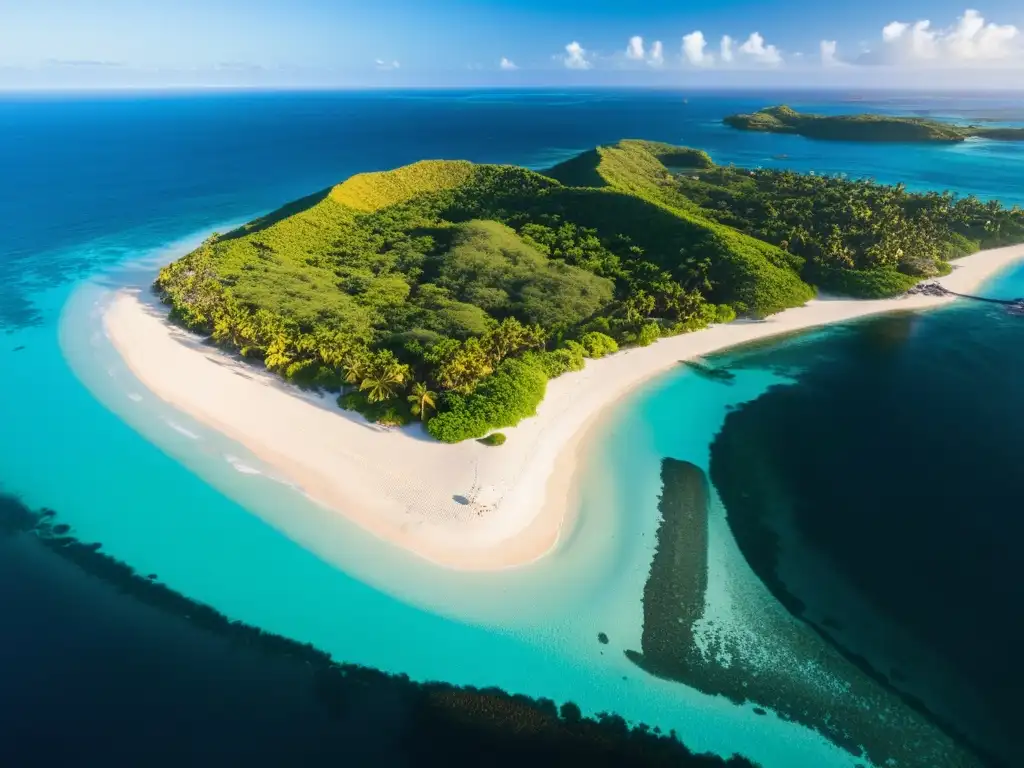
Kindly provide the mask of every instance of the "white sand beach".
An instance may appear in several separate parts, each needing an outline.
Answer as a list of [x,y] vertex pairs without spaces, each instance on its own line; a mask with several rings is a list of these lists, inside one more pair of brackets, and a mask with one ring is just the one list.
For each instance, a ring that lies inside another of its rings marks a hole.
[[[678,365],[679,361],[758,339],[875,314],[940,306],[953,299],[918,295],[885,300],[818,299],[760,322],[742,321],[668,339],[589,362],[584,370],[552,380],[537,415],[508,430],[504,446],[488,447],[474,441],[453,445],[438,444],[420,427],[384,429],[337,408],[333,397],[306,394],[271,375],[217,350],[166,321],[166,310],[146,289],[117,292],[103,317],[109,338],[135,376],[158,397],[240,443],[315,500],[380,537],[438,565],[459,570],[492,570],[527,564],[552,551],[572,519],[577,459],[594,424],[617,400],[649,378]],[[957,261],[952,274],[935,281],[956,292],[971,292],[995,274],[1024,257],[1024,245],[984,251]]]

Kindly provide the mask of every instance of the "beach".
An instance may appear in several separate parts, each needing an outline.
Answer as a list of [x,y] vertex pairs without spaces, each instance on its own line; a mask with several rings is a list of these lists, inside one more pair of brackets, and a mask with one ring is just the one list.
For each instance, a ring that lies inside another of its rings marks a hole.
[[[157,397],[244,446],[316,502],[344,516],[375,535],[437,565],[456,570],[495,570],[529,564],[553,550],[571,523],[576,504],[575,477],[590,436],[613,405],[640,384],[686,360],[759,339],[886,312],[926,309],[949,303],[953,298],[918,295],[882,300],[818,299],[760,321],[740,321],[666,339],[587,363],[585,369],[552,380],[537,415],[506,431],[507,443],[497,448],[470,441],[451,446],[434,441],[419,424],[401,429],[380,427],[339,409],[333,396],[303,392],[249,363],[230,356],[167,321],[167,309],[145,288],[120,290],[112,295],[103,317],[106,334],[133,374]],[[970,292],[1024,256],[1024,245],[984,251],[956,261],[952,273],[935,281],[951,291]]]

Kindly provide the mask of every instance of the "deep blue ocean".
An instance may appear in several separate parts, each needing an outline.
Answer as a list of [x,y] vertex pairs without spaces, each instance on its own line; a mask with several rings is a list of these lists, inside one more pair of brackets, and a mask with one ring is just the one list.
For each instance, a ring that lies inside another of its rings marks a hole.
[[[234,495],[198,476],[184,453],[149,441],[82,383],[65,347],[87,320],[81,291],[150,272],[203,233],[251,218],[351,175],[431,157],[520,164],[540,169],[599,144],[631,136],[706,148],[716,162],[850,175],[1024,204],[1024,145],[982,141],[939,147],[857,145],[730,131],[719,123],[724,115],[780,103],[817,112],[872,111],[1024,125],[1022,95],[632,91],[563,91],[0,95],[0,490],[55,510],[83,540],[234,617],[322,647],[344,660],[427,678],[486,684],[649,716],[678,700],[668,718],[688,743],[724,754],[735,749],[770,766],[854,765],[830,747],[773,718],[758,718],[721,700],[689,699],[659,682],[632,677],[618,690],[619,668],[598,674],[575,655],[576,643],[551,630],[488,626],[437,612],[326,563],[255,515]],[[740,374],[732,389],[672,373],[627,402],[601,459],[634,495],[607,496],[653,519],[658,488],[656,456],[686,458],[710,470],[743,557],[775,597],[834,642],[919,698],[1010,766],[1024,764],[1024,743],[1014,728],[1020,708],[1024,581],[1017,566],[1024,484],[1016,464],[1024,431],[1024,322],[975,305],[928,314],[880,319],[723,356]],[[20,541],[0,542],[0,765],[202,765],[366,762],[336,722],[328,722],[300,671],[227,645]],[[584,626],[593,647],[587,612],[635,623],[638,605],[620,609],[607,599],[571,610],[564,627]],[[1024,270],[993,282],[990,290],[1024,296]],[[614,594],[635,590],[647,570],[637,568]],[[621,435],[631,435],[644,447],[625,451]]]

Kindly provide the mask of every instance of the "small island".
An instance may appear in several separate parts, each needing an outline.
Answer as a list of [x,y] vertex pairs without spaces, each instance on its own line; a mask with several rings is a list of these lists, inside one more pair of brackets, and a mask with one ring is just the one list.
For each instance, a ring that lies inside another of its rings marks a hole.
[[[155,295],[135,288],[117,292],[103,312],[103,331],[134,376],[115,407],[151,410],[139,383],[160,400],[244,446],[252,455],[244,469],[282,479],[367,532],[441,566],[463,570],[491,570],[522,565],[547,555],[566,534],[579,481],[576,464],[610,407],[649,378],[728,347],[873,314],[940,306],[1023,257],[1024,211],[944,193],[915,194],[871,181],[719,166],[701,150],[633,140],[587,151],[545,171],[456,161],[423,161],[391,171],[361,174],[203,243],[159,272]],[[924,278],[947,291],[906,294]],[[225,458],[230,471],[240,471],[236,454]],[[728,372],[714,369],[715,380],[727,383]]]
[[341,392],[339,404],[385,426],[422,420],[432,436],[447,443],[483,437],[535,413],[549,379],[583,368],[585,360],[745,316],[761,317],[804,304],[819,289],[857,297],[877,298],[899,294],[919,280],[948,272],[947,260],[990,246],[1024,239],[1024,214],[989,203],[839,178],[717,166],[703,151],[641,141],[625,141],[581,154],[543,173],[512,166],[476,165],[462,161],[424,161],[392,171],[360,175],[208,242],[162,271],[155,285],[177,321],[302,386]]
[[754,113],[727,116],[723,121],[726,125],[742,130],[800,135],[808,138],[838,141],[908,143],[957,143],[973,137],[1005,141],[1024,141],[1024,128],[1000,127],[986,127],[974,125],[961,125],[916,117],[907,117],[865,113],[850,115],[823,115],[800,113],[785,105],[764,108]]

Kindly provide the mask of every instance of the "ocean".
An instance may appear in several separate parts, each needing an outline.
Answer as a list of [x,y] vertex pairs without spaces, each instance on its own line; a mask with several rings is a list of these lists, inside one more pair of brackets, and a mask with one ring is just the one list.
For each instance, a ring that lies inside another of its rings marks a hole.
[[[77,537],[227,616],[316,646],[343,660],[427,680],[500,687],[675,729],[693,749],[744,754],[766,766],[845,766],[859,761],[792,719],[730,702],[717,680],[670,681],[644,673],[623,652],[640,648],[644,589],[657,536],[662,460],[688,461],[708,474],[714,487],[707,545],[708,604],[723,626],[746,632],[754,604],[760,626],[781,627],[883,673],[892,700],[918,699],[943,722],[935,740],[962,741],[1009,764],[1019,763],[1024,747],[1012,728],[1014,675],[1024,581],[1012,567],[1022,489],[1011,464],[1024,426],[1018,387],[1024,324],[979,305],[864,322],[721,356],[737,377],[729,386],[681,369],[640,389],[614,410],[588,460],[579,527],[560,553],[528,571],[465,581],[417,562],[331,519],[267,475],[253,458],[158,402],[139,415],[130,396],[145,397],[102,339],[95,307],[115,286],[147,283],[156,268],[202,238],[353,174],[435,156],[546,167],[599,143],[633,136],[701,147],[720,163],[839,173],[1023,204],[1024,145],[978,141],[947,147],[899,147],[825,143],[726,130],[720,117],[776,103],[822,112],[870,110],[1023,123],[1019,96],[834,93],[723,93],[597,90],[569,91],[5,95],[0,98],[0,371],[0,490],[56,512]],[[0,690],[19,712],[0,726],[0,760],[19,765],[31,754],[59,756],[44,730],[111,764],[140,764],[131,751],[188,732],[175,757],[227,754],[242,740],[255,762],[279,763],[293,733],[315,759],[344,755],[293,672],[225,647],[53,558],[13,552],[1,562]],[[989,290],[1024,296],[1024,271],[996,280]],[[176,669],[139,686],[139,670]],[[113,733],[111,722],[146,723]],[[766,530],[781,545],[765,549]]]

